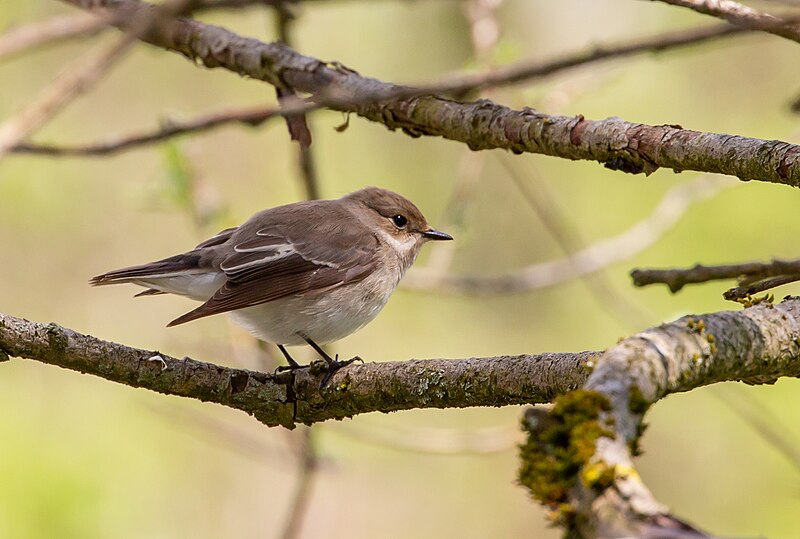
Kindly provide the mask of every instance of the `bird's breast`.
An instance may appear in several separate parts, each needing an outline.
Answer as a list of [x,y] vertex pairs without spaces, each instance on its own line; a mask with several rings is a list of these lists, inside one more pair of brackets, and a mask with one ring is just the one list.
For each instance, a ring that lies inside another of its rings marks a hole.
[[320,344],[336,341],[356,331],[374,319],[384,306],[398,283],[401,275],[389,268],[383,268],[360,281],[329,290],[316,295],[296,295],[235,311],[231,313],[233,319],[260,339],[280,344],[295,345],[304,343],[301,334]]

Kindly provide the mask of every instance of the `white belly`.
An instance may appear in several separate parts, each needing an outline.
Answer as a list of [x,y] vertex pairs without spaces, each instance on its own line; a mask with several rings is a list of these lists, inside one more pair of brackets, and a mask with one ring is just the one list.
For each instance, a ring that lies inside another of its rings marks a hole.
[[356,331],[374,319],[387,302],[396,282],[389,287],[371,277],[363,281],[325,292],[317,296],[292,296],[228,313],[234,321],[260,339],[278,344],[291,345],[305,344],[301,334],[319,344],[329,343],[340,339]]

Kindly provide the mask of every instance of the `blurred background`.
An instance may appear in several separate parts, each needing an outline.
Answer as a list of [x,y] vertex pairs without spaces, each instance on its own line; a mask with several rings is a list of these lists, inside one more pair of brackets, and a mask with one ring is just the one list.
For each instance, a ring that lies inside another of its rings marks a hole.
[[[519,408],[417,411],[368,415],[291,432],[268,428],[238,411],[138,390],[30,361],[15,359],[0,366],[0,538],[333,537],[558,537],[539,505],[516,483]],[[605,349],[623,336],[685,314],[740,308],[721,299],[728,282],[689,287],[674,297],[664,287],[633,289],[627,273],[632,268],[798,257],[800,191],[783,186],[660,170],[649,177],[625,175],[592,163],[497,151],[474,153],[461,144],[434,138],[413,139],[353,116],[341,134],[342,114],[324,111],[309,117],[321,196],[334,198],[370,184],[390,188],[416,201],[433,225],[456,236],[451,245],[428,245],[408,283],[370,326],[336,344],[333,350],[373,361]],[[169,329],[163,326],[193,304],[175,296],[133,299],[134,287],[88,288],[87,279],[105,271],[174,254],[262,209],[305,197],[297,165],[297,149],[280,119],[256,129],[234,126],[100,158],[53,158],[10,154],[0,162],[0,311],[42,322],[51,321],[101,338],[170,354],[255,369],[272,368],[270,353],[220,316]],[[449,73],[533,59],[545,60],[602,44],[715,22],[662,4],[618,0],[557,2],[424,0],[305,1],[294,7],[293,46],[305,54],[343,63],[365,75],[403,83],[433,81]],[[722,536],[800,537],[800,463],[778,447],[799,440],[800,381],[784,380],[769,388],[724,384],[669,397],[651,408],[639,466],[646,484],[679,515]],[[483,94],[505,105],[597,119],[614,116],[637,122],[800,142],[797,117],[788,106],[800,90],[796,73],[799,45],[767,35],[750,35],[575,69],[557,76]],[[209,111],[274,104],[274,88],[221,70],[204,70],[174,54],[139,44],[96,85],[31,138],[42,143],[79,144],[155,128],[165,119],[187,119]],[[563,258],[566,254],[614,237],[601,253],[631,253],[593,276],[510,294],[476,294],[435,284],[436,274],[500,275]],[[18,111],[76,57],[119,36],[108,32],[0,59],[0,118]],[[268,7],[203,12],[199,18],[263,40],[276,40],[275,15]],[[6,0],[0,13],[0,27],[8,28],[76,11],[54,0]],[[305,512],[293,504],[301,477],[306,476]],[[623,234],[644,221],[652,240]],[[302,466],[305,454],[317,463],[312,472]],[[299,526],[286,530],[293,510]],[[800,293],[789,285],[775,295]],[[757,432],[766,425],[779,435]]]

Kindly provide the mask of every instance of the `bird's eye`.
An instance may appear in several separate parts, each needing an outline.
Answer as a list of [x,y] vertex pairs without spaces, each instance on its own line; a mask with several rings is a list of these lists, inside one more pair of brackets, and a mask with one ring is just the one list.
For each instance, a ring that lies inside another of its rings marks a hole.
[[407,218],[404,216],[399,214],[394,216],[391,219],[394,225],[399,229],[400,229],[404,228],[407,224]]

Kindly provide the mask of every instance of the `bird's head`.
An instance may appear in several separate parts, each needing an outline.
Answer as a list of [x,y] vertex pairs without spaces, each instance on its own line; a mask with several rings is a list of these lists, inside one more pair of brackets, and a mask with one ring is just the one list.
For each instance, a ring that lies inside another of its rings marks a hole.
[[376,187],[369,187],[350,194],[343,198],[357,203],[360,209],[359,213],[365,221],[371,225],[386,242],[397,250],[402,259],[408,256],[415,257],[421,245],[431,240],[453,240],[451,236],[443,232],[438,231],[429,226],[421,211],[410,201],[397,193]]

